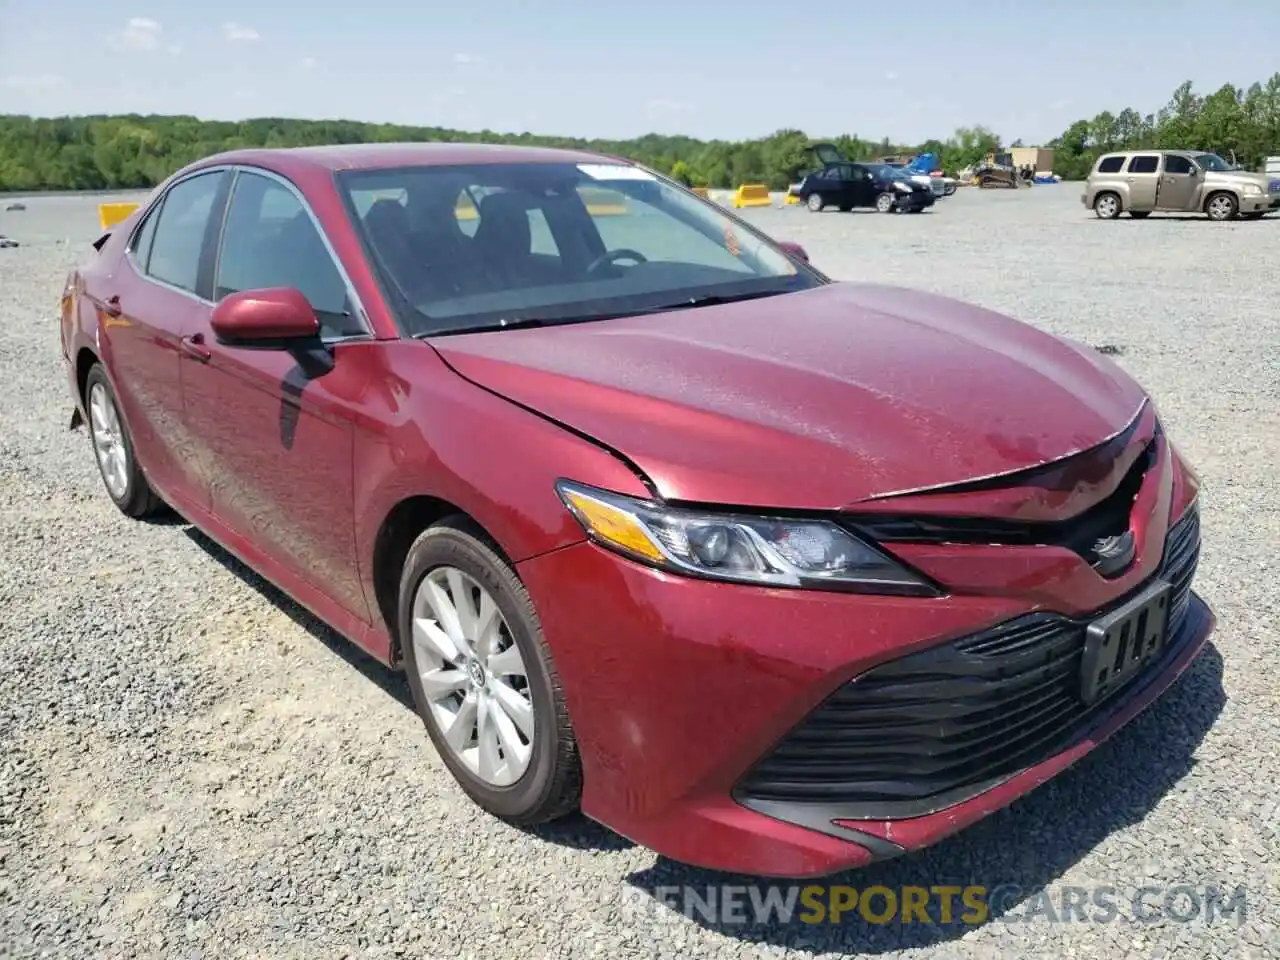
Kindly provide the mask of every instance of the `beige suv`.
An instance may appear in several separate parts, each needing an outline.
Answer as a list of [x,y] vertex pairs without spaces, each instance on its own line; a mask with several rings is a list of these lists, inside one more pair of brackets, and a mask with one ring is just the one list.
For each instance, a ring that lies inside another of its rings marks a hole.
[[1280,178],[1236,169],[1216,154],[1193,151],[1171,151],[1151,150],[1108,153],[1099,158],[1087,180],[1082,202],[1102,219],[1114,219],[1124,212],[1135,218],[1145,218],[1153,212],[1203,212],[1211,219],[1221,221],[1238,217],[1256,219],[1280,208]]

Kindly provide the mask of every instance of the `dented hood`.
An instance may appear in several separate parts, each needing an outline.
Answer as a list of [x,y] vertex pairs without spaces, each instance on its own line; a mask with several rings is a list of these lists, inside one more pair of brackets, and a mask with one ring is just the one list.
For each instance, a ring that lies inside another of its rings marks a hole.
[[552,327],[438,337],[428,341],[457,372],[475,383],[596,439],[635,463],[667,499],[761,507],[839,509],[872,498],[1022,470],[1092,447],[1122,430],[1141,408],[1145,393],[1113,363],[1089,348],[1059,339],[991,311],[930,294],[882,286],[836,283],[800,293],[639,317]]

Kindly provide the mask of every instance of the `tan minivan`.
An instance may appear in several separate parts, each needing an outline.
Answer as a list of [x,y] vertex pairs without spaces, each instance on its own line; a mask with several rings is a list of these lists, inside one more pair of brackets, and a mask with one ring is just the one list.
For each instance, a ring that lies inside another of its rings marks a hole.
[[1153,212],[1204,212],[1210,219],[1222,221],[1238,217],[1256,219],[1280,208],[1280,178],[1237,169],[1215,154],[1196,151],[1149,150],[1107,153],[1099,158],[1087,181],[1082,203],[1101,219],[1114,219],[1124,212],[1135,218],[1145,218]]

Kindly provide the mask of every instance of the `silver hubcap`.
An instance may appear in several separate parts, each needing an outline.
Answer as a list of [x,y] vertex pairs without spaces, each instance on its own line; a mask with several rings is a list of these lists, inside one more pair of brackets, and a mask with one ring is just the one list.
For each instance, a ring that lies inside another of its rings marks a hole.
[[119,499],[124,496],[128,485],[127,458],[123,438],[123,433],[115,406],[101,383],[95,383],[90,390],[89,405],[92,438],[98,463],[106,486],[114,498]]
[[887,213],[893,206],[893,198],[886,195],[881,195],[877,201],[877,207],[878,211]]
[[412,639],[418,677],[430,712],[450,749],[473,774],[492,786],[509,786],[525,774],[531,758],[535,728],[527,671],[519,649],[492,595],[466,573],[454,567],[439,567],[426,574],[414,596]]
[[823,203],[821,196],[817,194],[812,194],[808,199],[808,206],[811,211],[819,211],[822,209]]
[[1104,197],[1098,202],[1097,207],[1099,213],[1106,217],[1110,217],[1114,215],[1116,211],[1116,201],[1111,197]]
[[1215,218],[1224,219],[1231,213],[1231,204],[1230,200],[1224,197],[1216,197],[1210,203],[1210,212]]

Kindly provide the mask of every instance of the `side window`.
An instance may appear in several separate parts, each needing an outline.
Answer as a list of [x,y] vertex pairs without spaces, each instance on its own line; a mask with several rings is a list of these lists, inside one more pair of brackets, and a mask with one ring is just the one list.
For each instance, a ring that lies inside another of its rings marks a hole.
[[1166,155],[1165,160],[1165,172],[1172,174],[1190,174],[1192,171],[1192,165],[1190,160],[1186,157],[1175,155]]
[[1098,164],[1097,169],[1097,173],[1116,173],[1120,172],[1124,164],[1124,156],[1111,156],[1103,158]]
[[148,213],[140,228],[135,233],[129,245],[129,251],[140,269],[145,273],[147,269],[148,259],[162,203]]
[[156,279],[191,292],[196,293],[200,258],[211,209],[224,175],[222,171],[192,176],[169,189],[156,216],[146,272]]
[[540,255],[562,256],[543,210],[535,207],[530,209],[527,214],[530,222],[531,242],[531,253]]
[[344,280],[310,216],[294,192],[273,179],[243,171],[237,176],[223,231],[215,281],[214,300],[220,300],[233,292],[274,287],[291,287],[299,290],[316,310],[323,336],[341,336],[363,333],[350,304]]
[[1160,158],[1156,155],[1138,155],[1131,158],[1128,168],[1128,172],[1132,174],[1153,174],[1157,172]]

